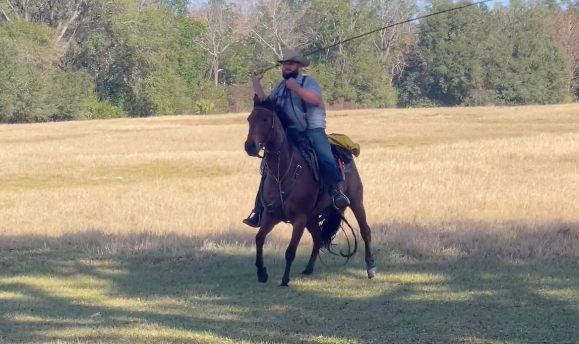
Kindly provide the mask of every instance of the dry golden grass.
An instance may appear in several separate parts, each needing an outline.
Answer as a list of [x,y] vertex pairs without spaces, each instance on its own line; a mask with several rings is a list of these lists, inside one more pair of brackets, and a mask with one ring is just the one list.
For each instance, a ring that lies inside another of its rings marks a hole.
[[[191,238],[226,237],[233,232],[250,239],[255,230],[242,226],[241,221],[251,210],[259,178],[258,172],[259,160],[247,156],[243,150],[247,127],[245,114],[228,114],[219,116],[174,117],[6,126],[0,126],[0,223],[5,240],[2,245],[14,248],[39,244],[21,239],[38,235],[44,240],[94,228],[98,237],[74,238],[76,244],[106,241],[101,233],[125,233],[176,234]],[[559,105],[539,107],[376,110],[329,112],[327,131],[344,133],[361,144],[361,156],[357,161],[365,186],[365,201],[369,221],[374,228],[376,240],[431,245],[430,250],[445,249],[432,243],[438,240],[450,247],[463,239],[447,236],[449,232],[461,236],[488,231],[514,236],[521,231],[561,232],[571,238],[577,236],[577,217],[579,213],[579,105]],[[286,239],[289,231],[274,231],[274,235]],[[169,239],[165,246],[183,242]]]
[[286,224],[271,234],[265,254],[271,281],[264,285],[257,283],[254,264],[253,229],[240,224],[251,209],[259,180],[259,160],[247,157],[242,148],[247,128],[245,114],[0,126],[0,342],[53,343],[292,343],[478,343],[577,343],[579,339],[579,278],[576,273],[579,250],[579,104],[541,107],[346,111],[329,113],[328,132],[343,132],[362,145],[357,163],[365,185],[365,203],[373,235],[378,274],[372,281],[365,278],[363,254],[356,255],[347,267],[323,255],[328,266],[317,263],[313,277],[299,278],[309,254],[311,239],[306,235],[293,268],[290,291],[279,291],[271,286],[280,280],[284,264],[283,254],[290,231]]

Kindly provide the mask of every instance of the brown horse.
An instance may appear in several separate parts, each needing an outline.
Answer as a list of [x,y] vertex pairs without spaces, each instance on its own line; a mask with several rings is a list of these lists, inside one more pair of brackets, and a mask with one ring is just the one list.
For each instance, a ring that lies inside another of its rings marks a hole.
[[[265,209],[262,216],[261,225],[256,236],[256,262],[258,281],[262,283],[267,282],[268,276],[263,257],[263,247],[266,237],[279,222],[290,222],[293,227],[292,237],[285,254],[286,266],[281,285],[287,287],[290,280],[290,269],[305,228],[311,233],[313,241],[313,250],[309,261],[303,273],[307,275],[313,273],[315,261],[323,244],[329,244],[345,219],[342,211],[336,209],[324,183],[316,176],[321,175],[315,166],[316,156],[311,153],[307,139],[287,135],[277,114],[275,104],[269,101],[261,102],[254,96],[254,108],[248,117],[249,129],[245,145],[245,151],[249,156],[264,158],[266,166],[267,174],[263,188],[262,199]],[[344,192],[350,200],[350,206],[360,227],[362,237],[365,243],[365,259],[368,278],[373,278],[377,271],[371,251],[371,229],[367,223],[365,209],[363,203],[363,185],[352,156],[343,153],[336,153],[337,147],[333,145],[334,154],[340,156],[340,161],[348,161],[344,167]],[[264,157],[258,156],[263,147]],[[310,152],[305,156],[302,149]],[[305,159],[309,156],[310,163]]]

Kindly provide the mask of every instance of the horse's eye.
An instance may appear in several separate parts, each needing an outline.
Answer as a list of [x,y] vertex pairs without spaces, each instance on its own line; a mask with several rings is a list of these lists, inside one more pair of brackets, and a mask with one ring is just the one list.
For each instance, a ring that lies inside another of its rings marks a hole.
[[264,123],[265,123],[269,120],[267,118],[263,118],[262,121]]

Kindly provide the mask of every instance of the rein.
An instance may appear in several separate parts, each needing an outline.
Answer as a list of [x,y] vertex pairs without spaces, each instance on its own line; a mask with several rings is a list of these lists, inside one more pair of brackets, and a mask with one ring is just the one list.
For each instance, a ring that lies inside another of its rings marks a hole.
[[[289,190],[284,192],[282,188],[282,184],[284,180],[288,175],[294,160],[295,152],[292,148],[287,139],[287,134],[282,136],[283,140],[279,148],[276,152],[269,151],[266,147],[272,137],[275,127],[275,117],[274,117],[266,140],[262,143],[258,143],[260,149],[263,148],[264,152],[263,156],[257,155],[260,159],[265,159],[267,154],[277,156],[277,176],[273,174],[269,168],[267,169],[267,173],[277,181],[282,210],[284,207],[284,195],[287,197],[291,192],[294,183],[298,176],[302,166],[298,164],[295,169],[290,185],[288,186]],[[288,166],[284,174],[280,177],[281,173],[280,169],[281,165],[281,153],[286,144],[291,152]],[[269,109],[263,108],[269,111]]]

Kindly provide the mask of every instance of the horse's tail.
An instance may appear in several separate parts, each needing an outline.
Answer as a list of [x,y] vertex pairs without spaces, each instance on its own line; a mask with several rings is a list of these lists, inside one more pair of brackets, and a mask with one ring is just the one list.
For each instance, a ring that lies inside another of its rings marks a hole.
[[324,246],[329,245],[335,236],[339,229],[342,221],[342,213],[333,207],[320,226],[322,238],[322,245]]
[[[357,239],[355,233],[353,229],[343,215],[343,213],[332,207],[329,213],[324,220],[320,226],[322,239],[322,247],[326,247],[330,253],[336,255],[331,249],[332,241],[337,233],[341,226],[342,221],[345,221],[352,231],[352,233],[354,236],[354,251],[349,251],[346,255],[340,251],[340,255],[349,259],[351,257],[357,252]],[[350,242],[348,238],[348,246],[350,250]]]

